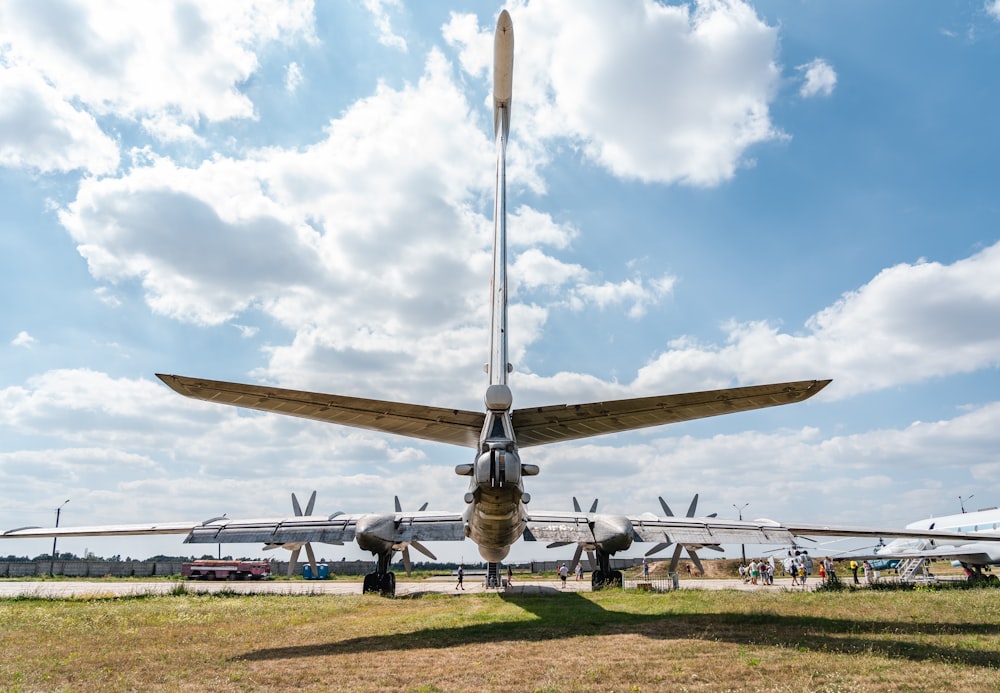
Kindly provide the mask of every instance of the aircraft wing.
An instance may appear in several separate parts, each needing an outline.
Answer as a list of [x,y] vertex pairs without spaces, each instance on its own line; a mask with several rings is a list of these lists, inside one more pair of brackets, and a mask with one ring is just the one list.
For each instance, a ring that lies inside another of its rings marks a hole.
[[[357,522],[365,515],[340,515],[329,518],[301,516],[279,520],[266,520],[226,521],[195,528],[186,539],[184,543],[291,543],[320,542],[337,544],[354,540]],[[392,539],[397,542],[428,541],[461,541],[465,539],[462,517],[457,513],[442,513],[423,511],[395,513]]]
[[[188,534],[183,543],[255,543],[272,544],[318,542],[337,544],[354,540],[357,521],[367,515],[358,514],[350,515],[339,514],[328,518],[324,516],[298,516],[282,518],[240,519],[217,518],[203,522],[184,522],[49,528],[29,527],[14,529],[0,533],[0,538],[33,538],[175,534]],[[394,539],[399,542],[420,541],[460,541],[465,539],[462,517],[457,513],[416,511],[394,513]]]
[[[691,545],[709,545],[745,543],[774,544],[790,543],[792,537],[786,528],[769,522],[752,522],[709,518],[657,517],[651,515],[624,517],[630,525],[633,539],[642,542],[661,542]],[[584,513],[566,512],[562,513],[539,512],[528,514],[526,539],[551,542],[584,543],[595,541],[590,522],[595,516]]]
[[162,381],[178,393],[191,398],[311,419],[468,447],[476,447],[485,418],[484,413],[312,392],[200,379],[174,375],[156,374]]
[[1000,533],[986,532],[979,532],[975,533],[929,529],[895,529],[826,525],[786,524],[784,525],[794,536],[814,536],[896,538],[917,538],[943,540],[954,542],[968,543],[984,541],[989,542],[995,542],[1000,541]]
[[813,380],[766,385],[752,386],[708,391],[572,405],[556,405],[513,410],[512,420],[518,445],[522,447],[571,440],[600,435],[798,402],[809,398],[826,386],[831,380]]
[[[789,544],[795,536],[877,537],[904,537],[969,542],[979,541],[1000,542],[1000,533],[975,534],[938,530],[873,528],[847,526],[784,524],[765,519],[749,521],[742,521],[703,517],[659,517],[649,514],[634,516],[617,516],[608,513],[605,517],[627,519],[635,541],[692,545],[751,544]],[[526,539],[554,542],[578,543],[595,541],[591,522],[602,515],[579,512],[531,512],[527,519]]]
[[25,527],[8,530],[0,533],[0,539],[7,538],[42,538],[67,537],[112,536],[174,534],[189,534],[193,529],[207,523],[197,522],[171,522],[164,523],[69,527],[48,528],[36,527]]

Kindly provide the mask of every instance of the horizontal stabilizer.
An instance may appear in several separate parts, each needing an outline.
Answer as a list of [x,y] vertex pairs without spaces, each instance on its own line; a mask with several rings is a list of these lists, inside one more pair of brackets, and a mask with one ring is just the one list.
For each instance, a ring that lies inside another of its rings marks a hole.
[[485,419],[484,413],[312,392],[193,378],[184,376],[156,374],[162,381],[178,393],[191,398],[269,412],[401,435],[421,439],[470,447],[475,447]]
[[825,387],[831,380],[812,380],[659,396],[572,405],[557,405],[514,410],[512,417],[516,438],[520,447],[558,442],[679,422],[799,402],[811,397]]

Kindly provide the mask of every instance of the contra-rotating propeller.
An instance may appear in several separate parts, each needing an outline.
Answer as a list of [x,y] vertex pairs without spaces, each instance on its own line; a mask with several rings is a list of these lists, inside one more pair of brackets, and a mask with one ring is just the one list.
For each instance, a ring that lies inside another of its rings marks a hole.
[[[585,543],[578,542],[577,547],[570,565],[571,570],[575,570],[576,565],[578,564],[584,550],[586,549],[589,563],[592,572],[597,569],[597,563],[593,549],[587,549]],[[546,548],[555,548],[565,546],[574,542],[557,541],[547,545]],[[599,499],[595,498],[587,514],[593,515],[597,510]],[[582,510],[577,498],[573,497],[573,504],[575,512],[580,513]]]
[[[296,572],[300,551],[304,546],[311,567],[313,577],[318,576],[318,569],[314,553],[310,542],[297,542],[293,543],[278,543],[265,545],[264,550],[271,550],[279,548],[284,548],[291,551],[287,574],[291,578]],[[314,490],[309,499],[304,514],[295,493],[291,494],[293,509],[295,516],[311,516],[316,501],[317,491]]]
[[[409,550],[409,546],[413,546],[413,548],[427,556],[432,560],[437,560],[436,556],[423,545],[419,542],[415,540],[411,540],[399,544],[404,564],[406,575],[410,575],[412,565]],[[399,498],[395,495],[394,500],[395,506],[395,510],[398,514],[403,512]],[[418,512],[424,511],[429,506],[427,501],[420,507]]]
[[[682,549],[686,551],[689,557],[700,572],[704,574],[704,568],[695,548],[699,547],[719,551],[724,550],[716,545],[704,545],[676,544],[668,569],[670,573],[676,572]],[[656,545],[646,552],[647,557],[659,552],[671,546],[673,542],[663,542]],[[691,518],[695,516],[699,495],[695,494],[685,516]],[[673,518],[674,514],[662,497],[657,497],[666,516]],[[713,513],[705,517],[716,517],[718,513]]]

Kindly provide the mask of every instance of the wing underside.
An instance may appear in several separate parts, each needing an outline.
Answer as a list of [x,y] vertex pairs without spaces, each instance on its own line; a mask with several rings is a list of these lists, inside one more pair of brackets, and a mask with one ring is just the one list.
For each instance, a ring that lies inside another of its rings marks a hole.
[[[972,535],[953,531],[877,528],[847,526],[784,524],[768,520],[743,521],[714,518],[657,517],[650,515],[626,516],[631,526],[633,539],[640,542],[672,543],[690,545],[757,544],[790,544],[793,537],[810,536],[916,538],[971,542],[976,541],[1000,542],[1000,533]],[[594,538],[591,525],[596,515],[585,513],[558,513],[541,512],[528,514],[527,527],[530,539],[553,542],[591,542]],[[960,550],[953,546],[952,552]]]
[[[523,447],[570,440],[798,402],[809,398],[828,384],[829,380],[814,380],[572,405],[556,405],[514,410],[512,419],[518,444]],[[485,413],[270,387],[158,374],[159,378],[178,393],[192,398],[270,412],[470,447],[476,447],[485,417]]]
[[191,398],[262,411],[282,414],[468,447],[476,447],[485,417],[484,413],[312,392],[200,379],[183,376],[156,374],[162,381],[178,393]]
[[[748,544],[778,544],[791,542],[791,534],[783,527],[769,524],[700,518],[663,518],[629,517],[634,540],[641,542],[661,542],[691,545]],[[555,514],[542,513],[529,515],[527,527],[533,540],[552,542],[581,543],[593,542],[594,538],[587,514]]]
[[[223,518],[200,522],[178,522],[143,525],[139,524],[80,527],[39,528],[32,527],[9,530],[0,534],[0,538],[33,538],[119,536],[160,534],[188,534],[183,543],[252,543],[275,544],[315,542],[338,544],[355,540],[356,523],[366,515],[338,515],[333,517],[303,516],[238,520]],[[461,514],[416,511],[395,513],[393,539],[400,542],[425,541],[461,541],[465,538]]]
[[803,401],[820,391],[831,380],[813,380],[766,385],[752,386],[699,392],[572,405],[558,405],[514,410],[512,420],[518,444],[522,447],[570,440],[763,408]]

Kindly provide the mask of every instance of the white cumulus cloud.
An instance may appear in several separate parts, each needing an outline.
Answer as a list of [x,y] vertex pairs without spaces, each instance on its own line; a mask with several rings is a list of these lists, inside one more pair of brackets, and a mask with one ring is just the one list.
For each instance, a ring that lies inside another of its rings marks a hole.
[[38,341],[26,331],[20,331],[10,343],[14,346],[25,348],[31,348]]
[[833,67],[823,59],[818,58],[797,68],[800,72],[804,72],[804,80],[799,92],[802,97],[807,98],[817,96],[831,96],[837,81],[837,75]]

